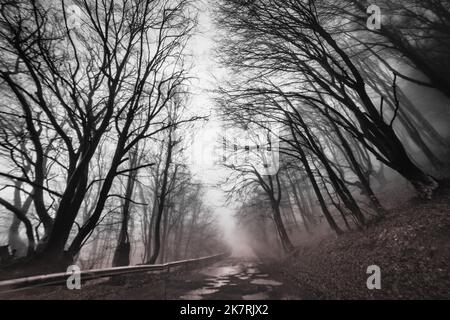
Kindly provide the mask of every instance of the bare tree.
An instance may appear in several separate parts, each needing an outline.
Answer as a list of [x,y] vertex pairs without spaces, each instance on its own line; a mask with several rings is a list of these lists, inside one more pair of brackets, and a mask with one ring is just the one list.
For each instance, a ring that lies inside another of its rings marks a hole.
[[[342,45],[341,40],[329,31],[336,21],[326,19],[316,7],[316,1],[279,1],[275,0],[243,2],[242,1],[221,1],[218,11],[217,24],[227,29],[229,35],[223,43],[221,50],[224,63],[238,71],[243,79],[246,73],[251,81],[242,82],[244,89],[235,89],[240,93],[251,90],[251,94],[268,93],[285,96],[301,101],[305,105],[332,113],[339,125],[355,137],[381,161],[401,174],[415,186],[421,196],[429,198],[438,183],[418,167],[409,156],[392,126],[395,116],[387,121],[383,118],[367,90],[365,80],[357,65],[352,61],[351,52],[346,52],[346,46]],[[348,121],[349,116],[355,123]]]
[[[108,200],[115,177],[136,169],[123,167],[129,153],[138,142],[176,124],[166,121],[168,103],[186,79],[182,53],[194,24],[193,18],[186,9],[189,1],[151,0],[108,2],[83,1],[77,2],[79,27],[70,26],[66,1],[53,5],[48,2],[31,1],[5,2],[1,5],[0,41],[2,45],[2,60],[0,77],[20,109],[20,116],[25,122],[27,135],[33,148],[33,178],[26,178],[2,172],[2,176],[23,182],[33,187],[33,202],[37,213],[45,228],[45,236],[41,245],[41,257],[49,260],[72,259],[80,250],[98,224]],[[95,208],[78,231],[65,252],[72,229],[88,192],[95,184],[100,184]],[[102,143],[107,143],[110,161],[104,176],[93,179],[90,173],[93,158]],[[58,173],[57,181],[48,180],[51,174],[45,172],[45,161],[56,156],[54,173]],[[50,195],[58,198],[55,206],[49,211],[45,201]],[[53,150],[47,157],[43,150],[49,146]],[[141,168],[152,164],[143,162]]]
[[[272,217],[284,251],[287,252],[292,251],[294,247],[287,231],[282,217],[281,202],[284,191],[279,172],[274,166],[276,163],[271,155],[265,155],[263,150],[269,149],[269,153],[276,152],[279,150],[274,150],[275,146],[271,145],[270,139],[258,136],[258,134],[250,130],[251,137],[254,137],[254,142],[260,147],[250,146],[238,146],[230,141],[225,142],[233,146],[232,150],[225,153],[226,158],[230,159],[223,164],[230,169],[230,175],[227,179],[227,182],[231,182],[231,187],[227,191],[231,200],[235,196],[245,199],[244,194],[249,191],[253,191],[262,190],[269,201],[272,211]],[[241,161],[232,160],[238,156]],[[235,154],[240,152],[240,155]]]
[[[317,1],[319,9],[323,11],[328,17],[340,17],[341,21],[346,21],[336,28],[354,42],[358,43],[361,51],[369,51],[371,55],[375,55],[381,63],[401,78],[415,84],[435,88],[450,98],[450,80],[448,76],[450,66],[447,61],[450,56],[448,48],[450,41],[450,6],[447,0],[439,0],[423,1],[417,0],[409,1],[403,0],[391,1],[381,0],[373,2],[362,0],[353,0],[333,1]],[[379,7],[383,16],[379,29],[370,29],[366,28],[367,20],[367,10],[373,3]],[[393,56],[417,69],[429,79],[423,80],[419,77],[410,76],[393,66],[392,61]]]

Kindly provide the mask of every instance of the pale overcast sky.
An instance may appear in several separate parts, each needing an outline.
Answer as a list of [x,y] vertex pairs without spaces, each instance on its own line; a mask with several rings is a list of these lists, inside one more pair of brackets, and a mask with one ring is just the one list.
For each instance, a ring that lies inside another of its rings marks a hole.
[[217,81],[225,77],[225,72],[218,64],[214,57],[214,38],[217,34],[211,19],[211,5],[210,0],[198,0],[199,12],[198,31],[191,41],[189,50],[192,55],[194,66],[191,74],[197,78],[192,80],[192,97],[189,109],[198,114],[209,115],[209,121],[199,125],[195,133],[189,154],[191,168],[196,178],[206,186],[205,203],[213,208],[214,214],[218,217],[226,239],[233,248],[235,255],[248,255],[250,250],[245,244],[244,235],[236,229],[233,216],[234,212],[233,205],[225,205],[225,194],[220,184],[226,176],[226,172],[219,162],[221,158],[220,152],[221,144],[220,136],[222,129],[220,120],[214,113],[213,91]]

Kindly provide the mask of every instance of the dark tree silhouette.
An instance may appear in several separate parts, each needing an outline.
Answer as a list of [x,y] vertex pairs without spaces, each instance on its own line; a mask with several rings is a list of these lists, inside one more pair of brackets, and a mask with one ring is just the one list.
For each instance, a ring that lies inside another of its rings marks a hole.
[[[45,235],[40,246],[40,257],[47,260],[63,260],[63,264],[73,259],[97,226],[108,199],[115,177],[124,172],[123,165],[128,161],[127,156],[138,142],[174,125],[165,121],[167,105],[186,78],[182,60],[182,52],[194,24],[192,18],[185,9],[187,1],[142,0],[134,1],[104,2],[84,1],[79,2],[77,17],[80,27],[70,25],[66,2],[62,1],[55,5],[49,3],[31,1],[7,2],[1,4],[0,38],[2,59],[0,77],[9,94],[16,104],[26,127],[26,134],[32,147],[33,178],[24,178],[2,172],[2,176],[15,180],[20,180],[33,187],[33,201],[36,212],[45,228]],[[88,192],[95,184],[100,184],[98,197],[91,215],[86,219],[68,246],[72,229]],[[90,172],[93,157],[105,141],[109,143],[110,159],[104,176],[93,180]],[[46,162],[57,154],[57,169],[64,173],[64,178],[52,183],[48,179],[51,175],[46,170]],[[58,199],[50,211],[46,205],[46,197],[51,194]],[[53,153],[47,156],[44,150],[51,146]]]
[[[274,0],[245,2],[229,0],[219,4],[217,23],[229,32],[222,44],[221,50],[223,61],[242,75],[247,71],[252,82],[247,82],[255,92],[267,90],[300,100],[305,104],[332,113],[334,117],[339,118],[337,123],[348,131],[371,151],[378,159],[398,172],[411,182],[421,196],[429,199],[438,185],[436,181],[417,166],[408,154],[392,126],[395,116],[388,121],[384,119],[368,92],[364,78],[341,39],[330,31],[336,21],[327,19],[328,15],[322,16],[316,5],[316,1],[282,1]],[[279,90],[272,90],[271,81],[277,81]],[[348,122],[348,117],[356,121],[356,125]],[[393,90],[397,90],[394,82]]]

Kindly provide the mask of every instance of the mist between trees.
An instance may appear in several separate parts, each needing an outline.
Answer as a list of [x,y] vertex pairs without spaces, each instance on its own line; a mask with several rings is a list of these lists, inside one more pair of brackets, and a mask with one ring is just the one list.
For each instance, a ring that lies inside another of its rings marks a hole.
[[[406,194],[404,179],[415,189],[415,196],[431,200],[441,178],[448,176],[449,52],[450,36],[449,3],[445,1],[360,1],[356,0],[302,1],[261,0],[239,1],[221,1],[215,12],[215,22],[222,35],[217,55],[223,64],[231,69],[227,82],[219,85],[216,98],[222,118],[229,126],[248,127],[255,137],[264,136],[276,123],[279,127],[279,145],[280,169],[276,175],[266,175],[252,163],[228,164],[231,174],[229,192],[230,198],[243,200],[240,217],[248,227],[262,250],[273,245],[269,235],[277,235],[278,247],[288,251],[294,248],[292,237],[304,239],[301,235],[333,231],[338,235],[348,230],[363,229],[386,214],[386,206]],[[378,28],[368,28],[369,6],[378,6],[382,15]],[[421,92],[429,97],[425,104],[420,99]],[[439,127],[437,114],[446,117]]]
[[[226,250],[213,210],[203,199],[207,188],[194,178],[187,160],[186,140],[203,116],[190,108],[190,61],[186,49],[197,30],[197,1],[181,0],[60,1],[0,0],[0,84],[1,88],[0,125],[1,186],[0,197],[2,224],[7,230],[8,251],[2,259],[15,269],[28,268],[60,270],[75,262],[86,268],[162,262],[208,255]],[[216,83],[214,112],[220,115],[225,128],[242,128],[258,139],[273,135],[276,127],[277,145],[268,155],[251,148],[252,161],[220,164],[229,175],[224,184],[229,200],[239,203],[237,217],[260,244],[274,245],[285,252],[291,251],[302,237],[332,232],[339,235],[349,230],[362,230],[385,216],[390,203],[397,201],[393,193],[412,192],[429,201],[449,169],[448,111],[450,94],[450,4],[443,0],[414,1],[304,0],[224,0],[208,3],[217,33],[217,62],[230,71],[225,80]],[[376,3],[383,16],[379,29],[367,29],[367,8]],[[277,170],[269,174],[254,162],[261,157],[271,157],[276,150]]]

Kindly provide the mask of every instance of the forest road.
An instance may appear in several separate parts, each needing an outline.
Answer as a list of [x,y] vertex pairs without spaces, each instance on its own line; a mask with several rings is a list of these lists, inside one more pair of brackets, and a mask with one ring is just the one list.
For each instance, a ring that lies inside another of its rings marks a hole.
[[301,299],[298,295],[298,288],[288,281],[283,281],[283,275],[268,262],[255,259],[229,258],[214,264],[190,271],[178,272],[156,275],[135,274],[124,277],[101,281],[90,281],[82,284],[80,290],[69,290],[66,285],[39,287],[32,288],[15,292],[5,292],[0,295],[0,299],[18,299],[35,300],[58,299],[104,300],[115,299],[126,300],[130,299],[147,300],[243,300],[290,299]]
[[270,265],[266,265],[262,261],[254,260],[236,259],[231,258],[199,270],[193,272],[191,278],[185,279],[182,286],[179,281],[172,284],[170,280],[167,284],[167,298],[171,299],[176,298],[170,291],[172,285],[179,289],[184,287],[183,292],[179,292],[178,299],[195,300],[220,300],[224,299],[235,300],[254,300],[277,299],[300,299],[295,292],[295,288],[292,284],[283,282],[276,270],[271,270]]

